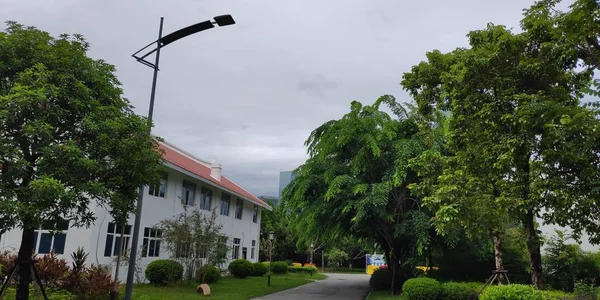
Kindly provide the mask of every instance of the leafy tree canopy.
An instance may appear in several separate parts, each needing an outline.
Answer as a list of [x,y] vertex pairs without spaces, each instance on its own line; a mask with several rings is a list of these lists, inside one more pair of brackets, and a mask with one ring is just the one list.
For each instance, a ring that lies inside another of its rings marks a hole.
[[[73,226],[88,226],[94,221],[94,204],[107,206],[118,220],[133,211],[137,190],[140,186],[158,182],[162,164],[156,141],[150,134],[150,122],[134,114],[130,103],[122,97],[122,91],[113,66],[102,60],[96,60],[87,56],[90,45],[81,35],[62,35],[57,38],[33,27],[26,27],[15,22],[8,22],[5,31],[0,33],[0,224],[2,231],[17,227],[24,228],[19,260],[26,261],[31,253],[33,231],[46,220],[67,219]],[[20,277],[23,284],[19,286],[19,299],[27,299],[29,268],[21,268]]]

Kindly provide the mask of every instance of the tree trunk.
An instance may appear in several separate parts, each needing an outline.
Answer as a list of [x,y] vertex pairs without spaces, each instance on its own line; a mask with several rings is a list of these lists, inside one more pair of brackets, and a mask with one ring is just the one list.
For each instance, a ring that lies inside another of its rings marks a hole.
[[120,240],[116,263],[115,273],[113,291],[114,295],[117,296],[118,294],[118,280],[120,267],[122,251],[124,243],[124,237],[125,225],[124,222],[121,226],[122,229],[120,235]]
[[524,223],[527,233],[527,245],[529,253],[530,258],[530,262],[531,280],[533,286],[537,289],[543,289],[542,272],[542,263],[539,237],[536,231],[534,221],[534,215],[532,210],[529,210],[526,215],[526,218]]
[[322,271],[324,274],[325,270],[325,265],[324,254],[324,250],[323,248],[321,252],[322,254],[321,258],[322,264]]
[[[395,295],[395,291],[396,271],[396,264],[392,262],[391,266],[388,262],[388,269],[389,267],[392,273],[391,291],[391,295],[393,296]],[[394,257],[393,253],[391,256]]]
[[[496,230],[492,232],[492,236],[494,248],[495,265],[496,271],[500,271],[504,270],[503,259],[502,247],[501,240],[501,236],[499,231]],[[504,284],[508,283],[507,279],[504,274],[498,277],[500,284]]]
[[18,282],[16,298],[18,300],[29,300],[29,288],[31,280],[31,273],[32,253],[34,246],[33,242],[34,230],[32,229],[25,229],[29,226],[23,226],[22,239],[20,247],[18,254],[17,261],[14,265],[19,267],[19,282]]

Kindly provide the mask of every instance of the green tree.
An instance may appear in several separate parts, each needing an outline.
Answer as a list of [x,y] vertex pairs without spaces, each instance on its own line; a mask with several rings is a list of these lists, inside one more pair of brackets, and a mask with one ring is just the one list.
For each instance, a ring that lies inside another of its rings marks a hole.
[[[562,44],[550,36],[543,36],[527,31],[516,35],[503,27],[490,24],[486,29],[469,32],[470,49],[458,49],[446,55],[436,51],[427,54],[428,61],[413,67],[410,73],[405,74],[402,84],[417,101],[420,110],[424,115],[442,108],[451,112],[449,124],[449,142],[456,154],[460,168],[469,172],[467,178],[476,176],[484,180],[475,184],[481,187],[480,195],[491,195],[488,201],[480,201],[486,197],[476,196],[475,200],[483,212],[491,212],[499,218],[489,218],[494,222],[502,220],[505,212],[521,221],[527,232],[527,244],[530,256],[532,284],[542,289],[542,269],[539,236],[534,219],[540,215],[546,222],[573,226],[577,234],[586,229],[593,234],[597,233],[597,218],[586,219],[571,213],[577,211],[588,216],[597,216],[598,193],[594,186],[598,179],[598,158],[597,151],[599,124],[594,112],[579,105],[579,101],[592,82],[592,68],[577,68],[579,57],[563,52]],[[455,214],[455,207],[446,205],[448,209],[440,211],[440,218],[467,220],[469,225],[477,213]],[[450,181],[456,183],[460,175]]]
[[[172,218],[161,221],[159,225],[162,237],[166,247],[173,257],[172,258],[182,264],[185,269],[185,278],[191,280],[196,273],[196,269],[206,265],[220,266],[226,261],[229,250],[227,238],[220,233],[223,225],[217,222],[217,217],[215,209],[208,215],[200,211],[197,207],[190,210],[184,205],[184,212],[174,216]],[[144,252],[149,245],[143,245]]]
[[109,207],[123,215],[131,213],[135,204],[136,190],[140,186],[157,182],[162,165],[156,142],[150,134],[151,123],[133,113],[130,103],[124,98],[112,65],[86,57],[89,45],[81,35],[54,37],[33,27],[26,27],[14,22],[8,22],[6,30],[0,33],[0,221],[3,231],[21,227],[23,233],[18,258],[20,262],[17,299],[28,299],[31,274],[28,263],[31,259],[34,231],[45,221],[69,220],[71,226],[88,226],[94,221],[93,204]]
[[272,253],[273,261],[281,261],[294,259],[296,255],[297,251],[296,247],[298,239],[296,233],[293,229],[293,223],[286,215],[281,205],[272,206],[272,203],[268,203],[274,208],[270,211],[263,209],[261,213],[261,220],[260,243],[261,250],[259,254],[259,259],[262,261],[268,261],[270,248],[269,233],[273,232],[274,238]]
[[[421,132],[417,116],[409,113],[390,96],[381,96],[372,106],[365,106],[354,100],[351,105],[351,111],[338,120],[329,121],[313,131],[306,142],[310,158],[297,169],[297,176],[283,192],[283,204],[300,226],[315,229],[324,236],[333,236],[341,232],[359,238],[373,238],[384,249],[394,277],[402,273],[400,267],[411,272],[415,256],[425,250],[429,241],[429,216],[420,209],[420,201],[411,194],[408,185],[419,180],[415,172],[409,168],[409,161],[431,146],[428,135]],[[394,117],[379,109],[381,105],[386,105],[394,112]],[[398,287],[392,286],[392,292]]]

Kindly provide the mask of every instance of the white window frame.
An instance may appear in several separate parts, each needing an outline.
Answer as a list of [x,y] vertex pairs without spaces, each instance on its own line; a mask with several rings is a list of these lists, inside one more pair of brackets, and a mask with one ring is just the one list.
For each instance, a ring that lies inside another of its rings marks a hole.
[[236,198],[236,204],[235,219],[243,220],[243,212],[244,204],[244,200],[239,198]]
[[[33,246],[35,253],[42,254],[49,254],[54,250],[56,254],[64,254],[66,246],[68,229],[69,229],[69,221],[63,220],[58,222],[50,221],[45,222],[42,226],[34,231],[34,237]],[[51,235],[50,248],[48,252],[40,252],[40,250],[42,235],[47,235]],[[56,251],[55,246],[56,236],[64,236],[64,243],[61,251]]]
[[255,204],[254,203],[253,212],[253,223],[257,223],[258,221],[259,210],[259,206]]
[[205,187],[201,187],[200,200],[199,206],[200,210],[204,210],[209,211],[211,210],[213,194],[212,190]]
[[[227,216],[229,216],[229,214],[231,206],[231,197],[229,194],[223,193],[221,195],[220,211],[220,215]],[[224,211],[224,203],[226,203],[227,208]]]
[[[195,204],[196,184],[190,181],[184,179],[183,182],[182,187],[182,191],[181,204],[183,205],[190,206],[194,206]],[[191,198],[188,197],[188,192],[191,192]],[[191,203],[190,205],[190,201],[191,199]]]
[[[150,227],[144,228],[144,232],[142,248],[142,257],[160,257],[160,247],[162,240],[162,230]],[[150,253],[151,248],[150,246],[154,241],[154,253]]]
[[239,238],[233,238],[232,256],[232,260],[233,258],[234,260],[239,258],[240,247],[241,239]]
[[[110,222],[107,226],[104,253],[103,252],[104,257],[116,257],[117,253],[115,249],[119,245],[115,243],[120,243],[121,232],[118,230],[119,226],[114,222]],[[125,232],[123,236],[124,240],[123,247],[121,250],[121,256],[128,252],[133,226],[131,225],[125,224]],[[106,255],[106,247],[108,243],[109,239],[112,239],[111,243],[110,254],[109,256]],[[112,232],[110,231],[111,223],[113,228]]]
[[161,179],[159,185],[157,186],[149,186],[149,190],[148,194],[153,196],[162,198],[166,198],[167,189],[168,185],[168,173],[164,171],[161,175]]
[[255,255],[256,241],[257,240],[252,240],[251,249],[251,253],[250,258],[253,259],[254,259]]

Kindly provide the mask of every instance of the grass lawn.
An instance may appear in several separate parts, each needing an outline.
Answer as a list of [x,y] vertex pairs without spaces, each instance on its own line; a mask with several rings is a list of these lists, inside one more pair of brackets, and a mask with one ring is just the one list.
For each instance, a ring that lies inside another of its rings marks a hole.
[[[323,274],[316,273],[312,277],[308,274],[299,274],[273,275],[271,278],[271,286],[267,288],[267,276],[257,277],[250,277],[243,279],[237,279],[230,277],[221,278],[217,283],[210,284],[211,292],[210,298],[215,300],[224,299],[230,300],[237,299],[248,299],[265,295],[288,289],[326,278]],[[133,295],[132,299],[137,300],[179,300],[196,299],[204,297],[196,292],[197,283],[192,283],[180,285],[163,287],[155,287],[148,285],[138,285],[134,286]]]
[[400,295],[391,296],[389,291],[374,291],[370,293],[368,298],[366,299],[369,300],[404,300],[405,298]]

